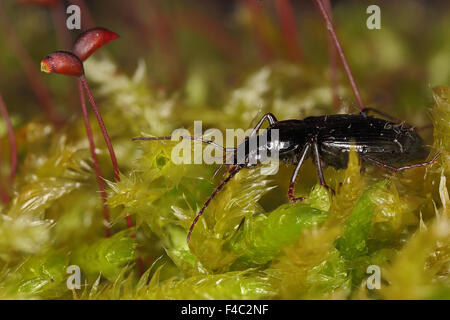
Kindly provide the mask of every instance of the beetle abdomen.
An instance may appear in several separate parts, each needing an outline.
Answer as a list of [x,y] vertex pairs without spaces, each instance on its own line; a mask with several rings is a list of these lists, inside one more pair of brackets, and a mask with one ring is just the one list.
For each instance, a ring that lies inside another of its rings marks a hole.
[[362,160],[368,157],[390,165],[403,165],[415,161],[423,160],[429,155],[429,150],[425,147],[422,139],[412,127],[404,123],[397,124],[381,119],[373,117],[367,117],[360,115],[343,115],[339,121],[333,121],[334,125],[330,123],[331,119],[328,117],[326,126],[320,130],[318,137],[318,141],[322,158],[324,162],[337,168],[345,168],[348,160],[348,153],[353,146]]

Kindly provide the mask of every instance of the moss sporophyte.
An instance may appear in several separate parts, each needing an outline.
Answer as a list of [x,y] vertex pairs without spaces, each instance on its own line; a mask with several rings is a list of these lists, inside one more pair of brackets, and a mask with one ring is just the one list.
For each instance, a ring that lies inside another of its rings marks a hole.
[[[48,73],[55,73],[78,77],[78,85],[84,122],[89,142],[92,157],[103,204],[103,212],[105,220],[109,224],[110,220],[109,210],[106,204],[107,195],[106,195],[104,182],[95,150],[95,146],[91,128],[89,123],[83,87],[85,89],[101,130],[108,149],[113,166],[116,181],[120,181],[120,176],[118,164],[112,144],[102,117],[92,94],[85,76],[83,62],[99,48],[113,40],[117,39],[119,35],[104,28],[94,28],[84,32],[78,37],[73,46],[73,52],[57,51],[52,53],[41,61],[41,71]],[[133,225],[131,218],[127,216],[127,224],[130,229]],[[109,225],[105,228],[107,236],[110,236]]]

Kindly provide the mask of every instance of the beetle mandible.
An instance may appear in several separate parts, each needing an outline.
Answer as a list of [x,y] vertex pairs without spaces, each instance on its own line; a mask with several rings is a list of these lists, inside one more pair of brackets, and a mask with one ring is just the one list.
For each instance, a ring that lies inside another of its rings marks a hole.
[[[392,117],[372,108],[365,108],[358,114],[342,114],[308,117],[302,120],[288,120],[278,121],[272,113],[265,114],[257,124],[250,135],[236,148],[226,148],[217,144],[212,141],[192,136],[184,136],[180,137],[213,145],[225,151],[230,165],[227,176],[216,188],[204,204],[194,219],[188,232],[187,241],[189,242],[194,227],[212,200],[240,170],[253,168],[275,153],[279,155],[279,160],[296,166],[289,183],[288,197],[291,202],[301,201],[306,198],[294,196],[296,181],[302,166],[307,158],[312,157],[317,170],[319,181],[321,185],[334,193],[334,190],[327,185],[323,173],[323,165],[330,166],[340,169],[347,166],[349,152],[351,148],[355,149],[361,161],[396,172],[418,167],[428,166],[435,162],[441,153],[436,153],[430,161],[425,161],[430,153],[423,140],[417,132],[414,127],[404,122],[398,123]],[[253,149],[249,139],[257,135],[265,121],[269,123],[265,145],[258,145]],[[132,140],[172,140],[171,135],[162,137],[137,137]],[[238,161],[237,150],[245,146],[244,161]],[[370,110],[390,119],[388,120],[368,115]],[[272,138],[271,130],[278,130],[276,141]],[[416,161],[421,161],[415,164],[407,164]]]

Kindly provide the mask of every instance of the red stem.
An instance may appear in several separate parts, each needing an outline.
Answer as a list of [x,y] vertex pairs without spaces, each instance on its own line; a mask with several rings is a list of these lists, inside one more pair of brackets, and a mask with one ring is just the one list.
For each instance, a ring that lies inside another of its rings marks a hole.
[[[2,182],[3,182],[1,178],[1,171],[0,174],[0,200],[5,204],[10,203],[8,202],[12,199],[11,198],[8,193],[5,189]],[[2,150],[0,147],[0,166],[1,168],[2,158]]]
[[55,126],[59,126],[61,119],[53,105],[50,94],[46,87],[42,84],[38,70],[30,56],[23,46],[11,24],[3,10],[3,8],[0,4],[0,24],[7,41],[14,51],[30,83],[32,90],[39,101],[49,119]]
[[[329,50],[330,72],[330,83],[332,91],[333,103],[335,110],[338,110],[339,106],[338,84],[337,79],[337,53],[332,40],[331,36],[329,36],[329,46],[328,44]],[[330,0],[322,0],[325,6],[328,14],[332,21],[332,13],[331,9]]]
[[365,106],[362,100],[348,63],[343,52],[342,48],[338,39],[332,22],[321,0],[314,0],[316,3],[326,24],[328,30],[338,53],[350,83],[355,96],[361,110],[365,108]]
[[6,105],[1,94],[0,95],[0,112],[6,124],[9,139],[10,147],[10,179],[13,180],[15,176],[17,167],[17,150],[14,132],[7,109]]
[[[183,79],[185,72],[185,67],[180,56],[179,50],[176,47],[176,42],[173,22],[171,17],[163,7],[161,1],[157,0],[152,1],[145,1],[141,2],[142,7],[142,11],[147,13],[150,17],[150,28],[153,35],[161,52],[166,56],[167,66],[170,77],[171,84],[173,87],[177,87]],[[135,15],[139,16],[138,11]]]
[[10,203],[8,202],[12,199],[11,198],[9,195],[4,189],[2,185],[0,185],[0,197],[1,201],[5,204]]
[[[106,144],[110,155],[111,160],[113,165],[115,178],[118,183],[120,180],[120,176],[118,164],[112,144],[105,125],[101,115],[95,101],[86,79],[84,75],[79,77],[79,82],[83,85],[85,89],[94,112],[97,118],[99,126],[101,130]],[[131,217],[127,215],[126,217],[127,227],[131,229],[134,225]]]
[[244,0],[245,4],[249,10],[251,14],[251,18],[255,34],[259,47],[260,54],[263,61],[267,61],[271,60],[274,55],[266,38],[264,35],[264,31],[263,20],[265,18],[261,8],[261,3],[254,0]]
[[120,176],[118,164],[112,144],[105,125],[94,98],[84,75],[80,75],[79,79],[85,89],[87,94],[93,110],[95,114],[99,125],[109,152],[111,160],[113,165],[114,173],[116,181],[120,181]]
[[92,130],[89,122],[86,104],[85,98],[83,90],[83,84],[81,79],[78,79],[78,84],[80,96],[81,105],[83,116],[83,118],[90,146],[90,150],[93,161],[96,176],[102,200],[103,208],[103,213],[104,219],[108,222],[108,226],[105,227],[106,237],[110,237],[110,231],[109,227],[110,217],[109,210],[106,204],[107,196],[105,190],[104,182],[98,160],[95,150],[95,145]]
[[239,44],[235,42],[233,38],[229,36],[229,35],[223,26],[219,24],[216,20],[203,13],[185,10],[180,10],[176,15],[175,21],[179,21],[180,28],[188,27],[196,32],[201,34],[208,38],[208,40],[226,56],[231,60],[235,61],[241,56],[239,52]]
[[65,8],[64,4],[59,0],[56,5],[52,6],[50,9],[54,27],[56,35],[57,35],[58,41],[65,49],[71,49],[72,43],[69,31],[66,26],[66,21]]
[[293,61],[303,61],[302,52],[299,44],[298,39],[295,20],[291,4],[289,0],[275,0],[275,5],[279,20],[282,30],[282,34],[288,51],[289,59]]

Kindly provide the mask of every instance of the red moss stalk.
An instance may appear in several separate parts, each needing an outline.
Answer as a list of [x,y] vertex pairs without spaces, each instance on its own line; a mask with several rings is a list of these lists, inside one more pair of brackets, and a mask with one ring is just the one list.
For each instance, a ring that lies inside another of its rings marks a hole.
[[39,73],[35,67],[32,59],[21,43],[6,14],[4,13],[3,8],[0,3],[0,26],[7,41],[15,53],[29,81],[32,90],[39,101],[47,117],[55,126],[59,126],[61,119],[53,105],[50,94],[47,88],[42,84]]
[[234,40],[227,32],[214,18],[200,12],[197,12],[185,10],[179,11],[176,16],[177,20],[180,24],[180,28],[187,27],[196,32],[204,36],[219,50],[230,60],[234,61],[238,60],[241,56],[239,52],[239,44],[234,41]]
[[105,228],[106,237],[110,237],[110,230],[109,226],[110,218],[109,209],[106,203],[107,199],[107,195],[105,191],[105,187],[104,182],[95,149],[96,149],[94,140],[92,130],[90,126],[86,104],[85,98],[83,90],[83,84],[79,77],[78,80],[78,85],[80,97],[82,111],[84,123],[90,147],[91,156],[93,160],[94,169],[96,174],[96,177],[100,192],[103,206],[103,214],[105,221],[109,224]]
[[[151,30],[152,36],[155,40],[160,51],[164,54],[167,65],[170,83],[174,88],[180,85],[186,73],[185,70],[185,66],[182,62],[179,51],[176,47],[176,42],[173,22],[173,18],[163,9],[162,1],[155,0],[153,1],[144,1],[140,3],[142,6],[142,11],[147,13],[150,18],[149,21],[149,25]],[[139,12],[136,12],[136,16],[139,16]],[[132,9],[139,9],[135,7]]]
[[0,95],[0,113],[2,116],[6,124],[9,139],[10,149],[10,178],[12,181],[15,177],[16,172],[17,168],[17,150],[15,138],[14,134],[14,130],[11,123],[7,109],[6,105],[1,94]]
[[[333,40],[329,34],[329,42],[328,46],[329,50],[330,74],[330,84],[332,92],[333,101],[333,105],[336,111],[339,109],[339,97],[338,93],[337,70],[337,54],[335,46],[334,48]],[[331,21],[332,21],[332,15],[330,1],[328,0],[323,0],[326,9]]]
[[282,31],[283,38],[287,48],[288,54],[290,60],[296,62],[301,62],[303,59],[302,51],[299,43],[294,14],[292,8],[292,6],[289,0],[276,0],[274,2],[281,27]]
[[53,21],[53,25],[59,42],[66,47],[69,48],[71,44],[69,32],[65,24],[66,19],[65,12],[65,7],[62,0],[17,0],[19,3],[27,5],[34,5],[45,8],[50,11],[51,16]]
[[261,57],[263,61],[268,61],[273,58],[274,54],[268,41],[264,34],[264,30],[263,21],[265,17],[262,11],[261,5],[262,4],[254,0],[243,0],[251,14],[251,18],[255,34],[258,44]]
[[319,10],[326,24],[328,30],[330,34],[332,40],[335,46],[348,78],[357,101],[360,109],[364,109],[365,106],[361,98],[360,94],[348,63],[346,59],[342,48],[338,39],[332,22],[322,1],[324,0],[314,0],[319,8]]
[[65,48],[69,49],[71,45],[71,39],[69,31],[66,26],[66,22],[65,7],[61,1],[57,1],[57,3],[50,8],[51,16],[52,16],[53,24],[59,43],[65,47]]
[[88,96],[90,103],[95,114],[109,152],[113,167],[116,181],[120,181],[120,174],[118,164],[112,144],[110,138],[103,120],[95,101],[84,74],[79,76],[79,80],[84,87]]
[[7,204],[11,199],[11,198],[8,193],[7,193],[2,185],[0,185],[0,200],[5,204]]

